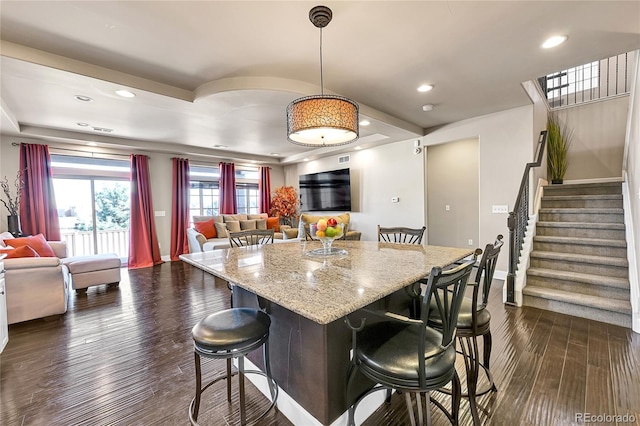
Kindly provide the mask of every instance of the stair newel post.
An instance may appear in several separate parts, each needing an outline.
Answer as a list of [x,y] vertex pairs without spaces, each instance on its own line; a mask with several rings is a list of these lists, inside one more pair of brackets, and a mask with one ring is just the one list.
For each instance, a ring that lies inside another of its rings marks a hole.
[[509,215],[507,223],[509,231],[509,261],[507,279],[507,287],[506,304],[515,305],[515,270],[517,262],[515,258],[516,236],[516,214],[513,210]]

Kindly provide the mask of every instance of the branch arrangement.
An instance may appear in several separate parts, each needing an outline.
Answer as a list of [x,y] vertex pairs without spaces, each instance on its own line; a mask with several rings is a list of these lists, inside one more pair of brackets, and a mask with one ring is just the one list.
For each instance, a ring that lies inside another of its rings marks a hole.
[[295,189],[291,186],[283,186],[276,189],[272,197],[270,215],[275,216],[279,216],[285,220],[286,222],[290,224],[292,218],[296,216],[298,205],[298,197]]
[[10,215],[17,216],[19,212],[20,199],[22,194],[24,183],[21,178],[21,174],[19,170],[14,183],[16,193],[15,197],[16,198],[12,197],[10,185],[6,176],[4,178],[0,183],[6,199],[7,201],[0,199],[4,205],[7,209]]

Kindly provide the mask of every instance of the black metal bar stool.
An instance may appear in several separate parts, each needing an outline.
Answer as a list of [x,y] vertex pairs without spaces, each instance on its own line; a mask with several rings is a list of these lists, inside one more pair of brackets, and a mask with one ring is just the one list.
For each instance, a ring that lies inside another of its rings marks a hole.
[[[239,378],[240,417],[241,425],[247,425],[245,403],[244,375],[251,373],[260,374],[266,377],[271,395],[272,402],[263,413],[250,421],[257,422],[275,406],[278,394],[278,387],[271,375],[269,359],[269,348],[268,343],[269,329],[271,321],[269,315],[259,309],[245,308],[233,308],[211,314],[196,324],[192,330],[196,372],[196,393],[189,406],[189,418],[192,425],[198,425],[197,421],[202,393],[212,385],[223,379],[227,379],[227,399],[231,403],[231,377],[237,374]],[[216,378],[202,388],[200,356],[216,359],[226,359],[226,375]],[[252,370],[244,371],[244,357],[249,353],[262,346],[263,348],[265,372]],[[238,359],[238,370],[232,373],[231,359]]]
[[[468,398],[474,426],[480,425],[481,421],[478,411],[477,397],[493,391],[498,391],[489,368],[492,343],[490,324],[491,315],[487,308],[488,298],[499,254],[503,244],[502,235],[498,235],[494,243],[486,245],[480,261],[474,283],[468,285],[473,287],[472,299],[465,298],[461,305],[456,328],[456,338],[459,345],[457,349],[464,359],[467,378],[467,393],[462,394],[462,398]],[[489,385],[478,391],[478,383],[482,370],[486,376]],[[429,318],[428,324],[438,329],[442,327],[439,318]],[[478,342],[479,337],[483,337],[483,356],[481,360]],[[451,392],[444,388],[439,390],[449,394]],[[476,255],[482,252],[479,248]]]

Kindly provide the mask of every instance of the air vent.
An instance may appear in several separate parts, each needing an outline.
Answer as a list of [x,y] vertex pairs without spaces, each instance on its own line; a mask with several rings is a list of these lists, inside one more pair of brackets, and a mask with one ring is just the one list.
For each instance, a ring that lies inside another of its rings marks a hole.
[[351,162],[350,161],[350,155],[345,155],[338,158],[338,160],[339,164],[343,164]]
[[93,127],[93,130],[99,132],[109,133],[113,132],[113,129],[98,127]]

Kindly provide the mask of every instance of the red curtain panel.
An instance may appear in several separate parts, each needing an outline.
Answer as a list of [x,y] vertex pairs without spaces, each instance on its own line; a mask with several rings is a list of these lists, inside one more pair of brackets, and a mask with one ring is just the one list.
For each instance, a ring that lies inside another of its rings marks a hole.
[[148,156],[135,154],[131,157],[131,194],[130,243],[128,265],[129,269],[134,269],[148,267],[162,263],[160,251],[156,233],[151,193],[148,160]]
[[50,157],[47,145],[20,143],[20,167],[23,185],[19,211],[22,231],[26,234],[36,235],[42,233],[47,240],[57,241],[61,238],[56,204],[50,165]]
[[190,186],[189,175],[189,159],[173,158],[172,212],[171,223],[171,241],[170,256],[172,261],[178,261],[180,255],[188,252],[188,244],[186,231],[189,225],[189,190]]
[[259,169],[260,174],[259,181],[259,201],[260,213],[269,213],[271,208],[271,197],[270,174],[270,168],[262,166]]
[[224,163],[219,163],[220,173],[219,185],[220,203],[220,214],[237,214],[236,192],[235,169],[234,163]]

